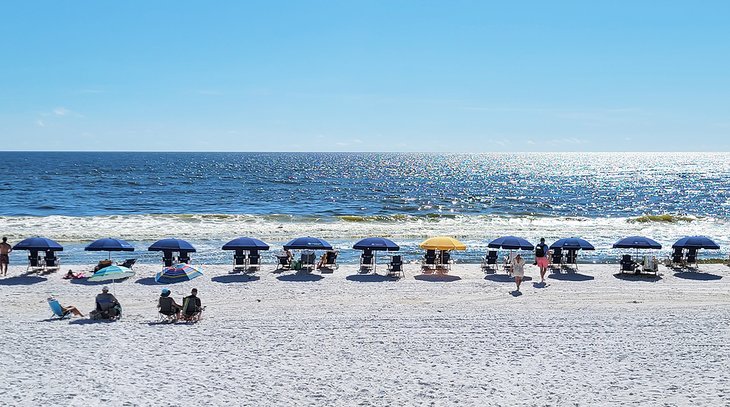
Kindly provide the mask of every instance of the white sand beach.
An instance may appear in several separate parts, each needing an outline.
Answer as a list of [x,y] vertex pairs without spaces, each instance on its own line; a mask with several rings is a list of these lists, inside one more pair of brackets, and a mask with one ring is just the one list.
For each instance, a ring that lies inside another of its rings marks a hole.
[[[476,264],[456,264],[448,277],[423,277],[416,265],[408,265],[405,278],[396,281],[376,276],[357,275],[354,265],[344,265],[332,274],[302,276],[290,271],[274,274],[271,264],[251,277],[228,274],[229,266],[200,266],[206,275],[192,282],[169,286],[178,301],[195,286],[207,308],[200,324],[157,324],[156,302],[161,288],[151,278],[159,265],[135,265],[137,276],[111,287],[124,306],[124,317],[118,322],[106,323],[75,317],[69,320],[51,320],[46,298],[51,293],[65,305],[76,304],[87,316],[101,287],[61,279],[61,274],[21,277],[24,267],[12,266],[8,277],[0,280],[3,302],[0,317],[0,405],[309,405],[313,406],[458,405],[523,405],[528,406],[567,405],[716,406],[730,404],[730,268],[723,265],[702,265],[700,273],[679,273],[661,266],[659,278],[614,277],[619,265],[581,265],[579,274],[551,275],[545,288],[535,287],[537,268],[529,265],[521,296],[513,296],[514,283],[502,274],[485,275]],[[64,266],[63,270],[88,271],[92,266]]]

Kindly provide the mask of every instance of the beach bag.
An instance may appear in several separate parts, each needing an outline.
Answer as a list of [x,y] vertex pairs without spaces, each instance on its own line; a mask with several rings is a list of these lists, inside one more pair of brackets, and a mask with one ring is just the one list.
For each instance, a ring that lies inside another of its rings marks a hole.
[[545,257],[545,245],[541,244],[540,244],[536,246],[535,252],[535,256],[538,257]]

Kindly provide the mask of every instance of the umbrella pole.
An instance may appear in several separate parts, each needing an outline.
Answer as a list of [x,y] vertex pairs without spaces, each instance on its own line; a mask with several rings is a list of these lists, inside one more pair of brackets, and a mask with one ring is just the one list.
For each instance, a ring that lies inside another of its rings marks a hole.
[[373,268],[374,274],[377,274],[377,251],[374,250],[373,253]]

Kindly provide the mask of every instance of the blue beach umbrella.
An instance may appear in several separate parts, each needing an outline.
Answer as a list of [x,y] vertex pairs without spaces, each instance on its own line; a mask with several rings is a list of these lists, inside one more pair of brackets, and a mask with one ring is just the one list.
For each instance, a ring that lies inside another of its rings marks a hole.
[[361,250],[384,251],[397,251],[401,248],[397,244],[390,240],[385,238],[379,237],[370,237],[361,240],[354,244],[352,249]]
[[703,249],[717,250],[721,248],[713,241],[709,238],[704,236],[688,236],[680,239],[672,245],[672,248]]
[[31,237],[33,238],[28,238],[16,244],[13,248],[13,250],[45,251],[63,251],[63,247],[58,243],[51,239],[43,237]]
[[585,240],[584,239],[574,238],[564,238],[557,241],[550,245],[550,249],[558,248],[568,250],[595,250],[594,246]]
[[164,268],[163,270],[155,275],[155,282],[162,284],[171,284],[188,281],[203,275],[198,269],[187,264],[177,264],[179,265]]
[[301,249],[306,250],[306,249],[313,250],[330,250],[333,248],[329,243],[322,239],[306,236],[308,237],[302,237],[296,238],[284,245],[284,249],[293,249],[297,250]]
[[662,245],[652,239],[646,237],[640,236],[631,236],[622,239],[613,244],[613,248],[623,248],[646,249],[661,249]]
[[126,267],[114,265],[105,267],[94,273],[94,275],[88,278],[88,281],[100,282],[107,281],[111,281],[124,279],[135,275],[134,271]]
[[183,252],[196,252],[196,249],[188,242],[184,240],[180,239],[169,238],[167,239],[163,239],[156,242],[149,246],[148,251],[160,251]]
[[530,242],[525,239],[519,237],[511,236],[504,236],[491,241],[488,245],[489,248],[499,248],[509,250],[533,250],[534,246]]
[[221,250],[269,250],[269,245],[258,239],[253,238],[249,237],[240,237],[230,241],[223,246]]
[[111,259],[111,251],[133,251],[135,250],[133,246],[127,242],[123,240],[110,237],[96,240],[85,247],[84,251],[105,251],[109,252],[109,259]]

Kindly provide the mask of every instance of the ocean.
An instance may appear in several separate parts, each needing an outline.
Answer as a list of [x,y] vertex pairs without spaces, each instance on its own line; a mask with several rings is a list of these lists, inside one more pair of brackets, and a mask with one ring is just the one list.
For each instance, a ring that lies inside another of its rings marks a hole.
[[[408,259],[415,260],[421,252],[417,244],[429,236],[452,235],[467,244],[468,251],[454,254],[456,262],[478,262],[490,240],[503,235],[517,235],[534,242],[545,236],[548,243],[562,237],[580,236],[596,246],[597,251],[581,253],[581,262],[610,262],[622,253],[610,246],[621,237],[637,234],[650,237],[665,245],[659,255],[668,254],[672,243],[682,236],[700,234],[710,236],[724,249],[703,254],[709,257],[727,256],[730,239],[730,153],[540,153],[460,154],[398,153],[218,153],[0,152],[0,232],[12,243],[37,234],[63,243],[62,261],[67,264],[94,263],[104,254],[83,251],[83,246],[100,237],[120,237],[134,244],[141,262],[158,262],[159,254],[146,252],[147,246],[160,238],[175,237],[186,239],[198,248],[194,262],[221,264],[233,261],[231,253],[219,250],[225,242],[239,236],[253,236],[268,242],[276,252],[290,238],[308,235],[324,238],[341,250],[341,260],[355,262],[358,254],[350,246],[364,236],[386,236],[399,243]],[[26,252],[12,253],[11,262],[24,262]]]

